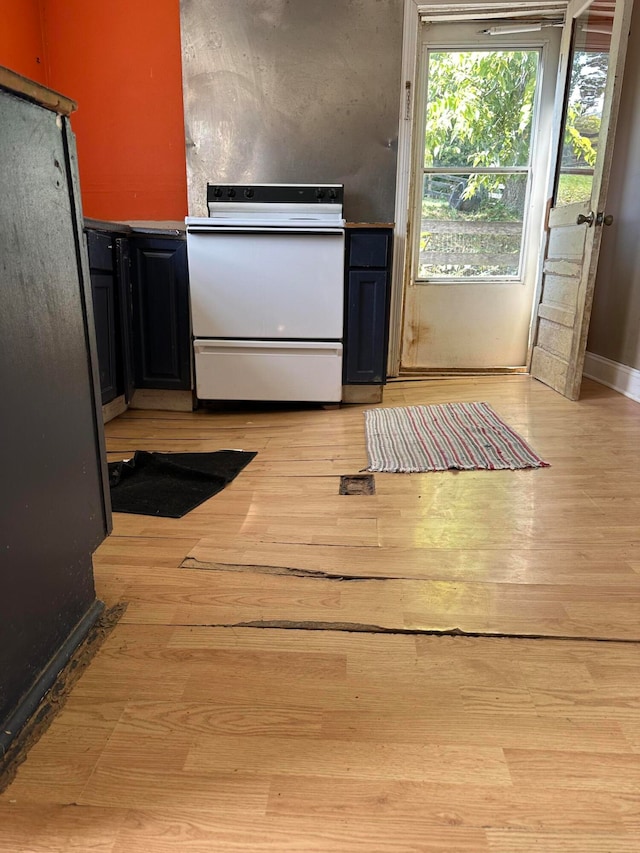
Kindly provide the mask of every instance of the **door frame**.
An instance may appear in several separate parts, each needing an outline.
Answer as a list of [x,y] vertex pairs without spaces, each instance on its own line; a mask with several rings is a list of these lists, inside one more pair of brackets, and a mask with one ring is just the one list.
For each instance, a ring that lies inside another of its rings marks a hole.
[[421,3],[417,0],[404,0],[401,80],[395,204],[394,253],[390,300],[388,375],[393,378],[399,374],[402,342],[404,291],[412,255],[410,244],[410,210],[415,191],[413,169],[414,106],[419,64],[419,34],[423,17],[433,13],[436,20],[443,22],[457,22],[511,18],[531,15],[533,10],[564,13],[567,5],[566,0],[517,0],[508,4],[483,0],[467,0],[463,2],[439,2]]

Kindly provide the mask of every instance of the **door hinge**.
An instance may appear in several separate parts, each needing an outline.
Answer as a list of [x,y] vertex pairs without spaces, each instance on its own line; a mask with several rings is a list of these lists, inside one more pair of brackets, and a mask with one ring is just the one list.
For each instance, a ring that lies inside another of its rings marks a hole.
[[411,90],[412,86],[411,81],[406,80],[405,85],[405,110],[404,121],[411,121],[412,107],[412,103]]

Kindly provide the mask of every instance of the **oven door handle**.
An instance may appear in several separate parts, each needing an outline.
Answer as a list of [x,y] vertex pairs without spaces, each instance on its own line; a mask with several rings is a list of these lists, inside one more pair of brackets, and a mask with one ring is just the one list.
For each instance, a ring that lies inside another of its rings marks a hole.
[[186,228],[188,233],[201,235],[206,234],[220,235],[235,234],[260,234],[280,236],[284,235],[289,236],[336,236],[340,236],[344,235],[344,229],[338,228],[324,228],[284,227],[280,226],[270,227],[241,227],[237,226],[227,227],[196,226],[190,225]]

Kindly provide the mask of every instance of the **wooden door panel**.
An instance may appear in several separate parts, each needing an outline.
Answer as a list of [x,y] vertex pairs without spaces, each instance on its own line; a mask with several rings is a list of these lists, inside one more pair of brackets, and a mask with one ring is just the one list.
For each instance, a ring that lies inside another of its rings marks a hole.
[[[549,272],[545,276],[545,304],[559,307],[571,311],[575,311],[577,294],[575,284],[575,276],[568,272],[563,272],[557,275]],[[564,269],[570,268],[574,265],[567,263]]]
[[558,306],[544,304],[539,307],[538,317],[572,329],[575,323],[575,310],[571,310]]
[[[602,229],[595,212],[604,212],[612,157],[616,122],[633,0],[616,0],[615,15],[608,52],[600,43],[598,50],[609,54],[596,156],[591,173],[591,199],[571,204],[559,204],[549,210],[547,243],[530,369],[533,376],[573,400],[579,397]],[[576,87],[573,78],[568,82],[575,56],[588,55],[588,38],[579,34],[599,30],[586,15],[603,13],[598,2],[585,6],[584,0],[571,0],[567,12],[567,21],[561,50],[565,58],[562,64],[558,88],[563,110],[557,110],[554,132],[556,160],[563,163],[565,125],[570,93]],[[565,166],[560,164],[549,194],[553,200],[556,194],[556,185]]]
[[554,229],[550,231],[547,258],[547,263],[554,262],[568,261],[578,264],[580,269],[585,247],[586,227],[577,224],[574,216],[570,224],[564,224],[556,226],[549,225]]
[[539,346],[556,356],[563,359],[568,360],[571,354],[572,336],[572,329],[566,326],[545,319],[541,319],[538,333],[539,341]]

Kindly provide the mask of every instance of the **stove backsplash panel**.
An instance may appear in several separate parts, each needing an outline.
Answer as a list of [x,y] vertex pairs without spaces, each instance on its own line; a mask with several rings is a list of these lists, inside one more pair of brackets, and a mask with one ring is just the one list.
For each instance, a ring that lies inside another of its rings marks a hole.
[[395,176],[399,106],[403,0],[215,0],[181,0],[181,18],[189,215],[207,216],[207,183],[344,183],[346,220],[388,222],[394,219]]

